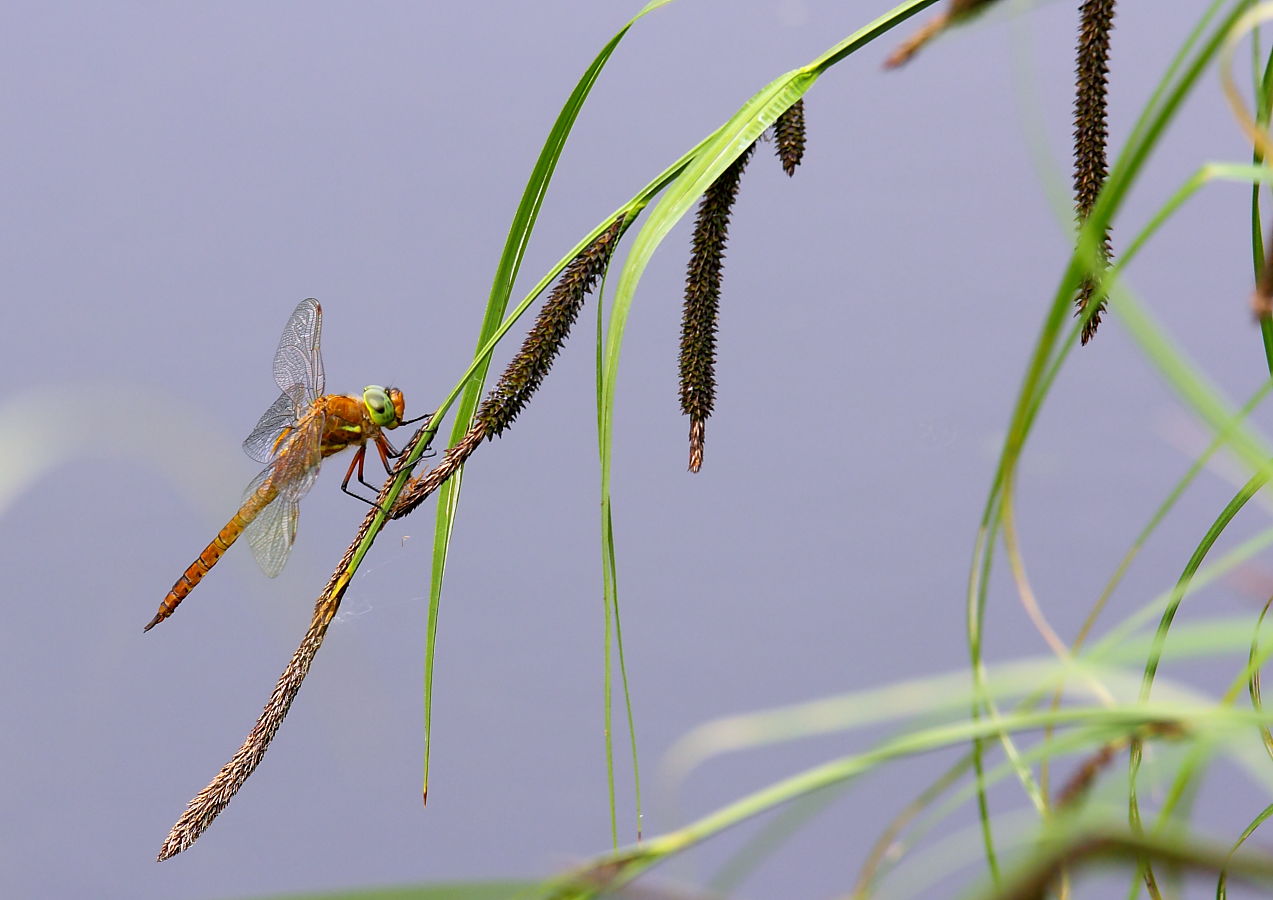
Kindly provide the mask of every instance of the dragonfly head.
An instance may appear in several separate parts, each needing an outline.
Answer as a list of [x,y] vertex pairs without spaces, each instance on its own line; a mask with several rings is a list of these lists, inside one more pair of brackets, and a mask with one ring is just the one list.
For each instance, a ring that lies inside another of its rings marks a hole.
[[383,428],[390,429],[395,428],[401,423],[404,413],[404,396],[398,388],[385,388],[378,385],[369,385],[364,388],[363,401],[373,422]]

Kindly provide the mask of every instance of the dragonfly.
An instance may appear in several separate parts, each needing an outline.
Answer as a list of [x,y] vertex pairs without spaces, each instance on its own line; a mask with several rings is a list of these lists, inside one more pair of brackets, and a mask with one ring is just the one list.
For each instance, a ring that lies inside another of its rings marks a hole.
[[369,385],[358,395],[324,394],[325,378],[320,352],[322,309],[316,298],[301,300],[285,326],[274,359],[274,378],[281,392],[242,444],[249,457],[267,465],[246,487],[239,509],[172,586],[144,632],[170,616],[240,536],[245,534],[256,561],[269,578],[280,574],[295,541],[300,501],[315,483],[322,460],[351,446],[358,447],[341,484],[341,490],[366,502],[371,502],[348,488],[356,470],[359,482],[375,490],[364,478],[364,462],[368,443],[374,444],[387,472],[390,459],[400,457],[383,432],[427,417],[404,420],[404,395],[398,388]]

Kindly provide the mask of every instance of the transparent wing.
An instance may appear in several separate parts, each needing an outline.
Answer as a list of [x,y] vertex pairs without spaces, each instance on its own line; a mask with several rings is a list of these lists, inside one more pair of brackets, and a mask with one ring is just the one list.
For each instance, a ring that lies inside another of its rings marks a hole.
[[[245,530],[245,537],[259,566],[268,577],[276,577],[281,571],[291,551],[295,538],[299,507],[298,500],[277,496],[249,524]],[[245,494],[245,500],[273,474],[274,466],[268,466],[249,484]]]
[[319,411],[313,411],[297,424],[297,433],[288,437],[273,464],[275,483],[278,489],[279,496],[298,501],[311,489],[316,480],[321,460],[321,439],[326,419]]
[[274,577],[280,573],[289,555],[296,536],[300,500],[313,486],[317,478],[321,459],[320,444],[324,423],[323,415],[314,413],[298,425],[297,433],[288,438],[278,456],[249,483],[244,494],[245,501],[268,481],[277,492],[275,497],[245,529],[245,535],[255,558],[267,576]]
[[253,459],[263,463],[270,462],[282,446],[280,439],[288,429],[296,427],[298,418],[291,396],[284,391],[263,414],[255,427],[243,443],[244,452]]
[[321,323],[321,307],[317,299],[309,298],[298,304],[283,331],[274,361],[274,375],[279,388],[291,398],[294,410],[302,414],[324,393],[325,381],[320,351]]
[[245,533],[255,559],[262,570],[269,578],[278,577],[290,554],[295,539],[300,504],[279,498],[269,505],[251,524]]

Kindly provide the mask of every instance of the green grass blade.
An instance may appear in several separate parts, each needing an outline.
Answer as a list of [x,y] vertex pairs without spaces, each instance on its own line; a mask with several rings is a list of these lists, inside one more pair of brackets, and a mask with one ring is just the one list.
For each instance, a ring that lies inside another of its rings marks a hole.
[[[533,169],[513,219],[496,271],[478,337],[474,363],[462,381],[464,393],[457,409],[450,442],[456,442],[470,427],[489,367],[489,349],[513,322],[503,322],[508,302],[535,222],[560,155],[581,109],[598,77],[619,43],[637,20],[671,0],[653,0],[615,34],[584,72],[553,125]],[[433,673],[436,649],[436,629],[448,550],[458,504],[463,473],[462,469],[440,488],[436,516],[424,669],[424,710],[423,797],[428,798]]]
[[[1259,26],[1252,34],[1253,80],[1255,91],[1256,125],[1261,130],[1267,132],[1273,110],[1273,49],[1268,53],[1261,73],[1258,63],[1259,53]],[[1265,250],[1262,223],[1260,193],[1261,182],[1254,179],[1251,188],[1251,231],[1254,278],[1258,281],[1265,263]],[[1261,335],[1269,371],[1273,376],[1273,319],[1260,319]],[[1264,162],[1264,153],[1257,145],[1253,150],[1252,161],[1254,165],[1262,166]]]
[[[1070,751],[1086,746],[1101,746],[1115,736],[1132,735],[1147,727],[1160,728],[1169,723],[1182,735],[1205,734],[1213,738],[1230,731],[1233,735],[1269,720],[1269,715],[1252,711],[1176,702],[1120,705],[1113,707],[1069,707],[1038,712],[1012,713],[995,720],[959,721],[911,731],[884,741],[868,752],[844,756],[784,779],[734,801],[676,830],[650,839],[638,847],[628,848],[600,857],[583,871],[603,871],[616,878],[608,887],[618,887],[669,856],[679,853],[744,821],[792,801],[855,778],[890,761],[964,744],[978,737],[991,738],[1002,732],[1013,733],[1032,732],[1048,727],[1072,727],[1078,730],[1059,745]],[[1040,744],[1023,757],[1029,762],[1057,749]],[[1009,775],[1009,767],[1004,766],[1001,775]]]
[[1266,821],[1273,815],[1273,805],[1269,805],[1263,810],[1251,821],[1231,848],[1227,857],[1225,866],[1221,870],[1217,883],[1216,900],[1225,900],[1227,896],[1228,863],[1249,837]]
[[[1095,205],[1079,233],[1074,252],[1060,281],[1040,331],[1017,398],[984,509],[972,563],[967,607],[969,653],[975,681],[980,684],[982,652],[980,635],[986,609],[988,580],[980,575],[988,573],[998,528],[1000,496],[1018,463],[1033,422],[1032,409],[1038,409],[1044,395],[1039,391],[1061,334],[1073,292],[1083,274],[1100,272],[1098,247],[1109,224],[1165,130],[1207,66],[1216,57],[1230,28],[1242,14],[1242,5],[1233,6],[1204,41],[1201,35],[1223,4],[1217,0],[1204,13],[1136,123],[1122,153],[1118,157]],[[987,799],[980,797],[988,864],[995,869]],[[976,770],[982,772],[982,745],[973,743],[973,759]],[[1091,305],[1089,315],[1097,308]]]
[[[657,247],[714,180],[784,112],[810,88],[821,72],[929,5],[936,0],[911,0],[854,33],[808,67],[783,75],[762,89],[720,127],[652,183],[664,192],[634,241],[622,269],[605,334],[598,344],[598,442],[601,465],[601,536],[605,614],[605,639],[603,687],[608,783],[611,802],[612,838],[617,842],[617,815],[614,808],[610,638],[612,624],[619,648],[630,734],[633,744],[635,778],[635,741],[631,721],[631,707],[622,649],[611,494],[614,396],[619,358],[627,318],[642,274]],[[655,193],[648,188],[624,209],[630,218],[646,206]]]
[[1253,477],[1225,506],[1195,548],[1170,597],[1159,623],[1144,671],[1140,696],[1142,700],[1148,700],[1173,619],[1197,571],[1217,539],[1241,509],[1268,482],[1268,477],[1262,472]]

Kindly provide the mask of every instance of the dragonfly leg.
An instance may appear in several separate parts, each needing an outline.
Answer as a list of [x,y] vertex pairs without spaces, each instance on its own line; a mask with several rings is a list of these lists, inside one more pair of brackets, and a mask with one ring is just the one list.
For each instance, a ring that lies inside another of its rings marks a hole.
[[374,486],[367,484],[363,476],[363,466],[366,448],[365,444],[359,447],[346,472],[341,484],[341,490],[347,494],[373,506],[377,505],[374,500],[370,500],[350,490],[348,485],[357,468],[358,480],[366,486],[375,490]]
[[395,449],[390,441],[383,434],[377,435],[376,442],[378,451],[387,472],[391,472],[388,460],[391,458],[396,459],[402,455],[403,451]]
[[[393,470],[389,467],[386,457],[393,459],[399,459],[406,450],[396,450],[386,436],[382,434],[377,439],[377,445],[379,450],[387,472],[392,473]],[[436,455],[436,451],[431,448],[427,448],[421,455],[422,458],[429,458]]]
[[[374,492],[378,494],[380,490],[379,486],[367,482],[364,476],[364,462],[365,458],[366,444],[359,449],[358,474],[358,480],[365,486]],[[385,450],[378,445],[382,437],[377,437],[377,448],[387,473],[392,474],[385,455]]]
[[[432,418],[432,414],[424,414],[414,418],[402,421],[399,425],[406,425],[421,421],[429,422]],[[383,434],[379,436],[384,439],[387,446],[386,447],[390,457],[397,458],[401,456],[404,451],[395,451]],[[436,451],[426,445],[425,451],[421,454],[421,458],[430,458],[436,455]],[[432,441],[432,435],[428,440]]]

